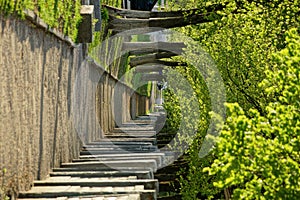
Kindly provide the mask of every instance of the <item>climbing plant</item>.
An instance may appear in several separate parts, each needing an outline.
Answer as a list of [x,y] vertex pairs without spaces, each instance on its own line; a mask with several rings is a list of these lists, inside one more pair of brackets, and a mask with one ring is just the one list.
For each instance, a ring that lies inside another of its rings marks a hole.
[[75,41],[76,41],[78,31],[77,27],[81,19],[80,12],[81,0],[67,0],[63,1],[55,0],[41,0],[37,1],[33,0],[19,0],[15,1],[7,0],[0,0],[0,13],[7,15],[16,14],[24,19],[24,10],[32,10],[48,24],[51,28],[58,28],[62,32],[67,35]]
[[121,8],[122,6],[122,4],[123,0],[102,0],[102,4],[108,5]]

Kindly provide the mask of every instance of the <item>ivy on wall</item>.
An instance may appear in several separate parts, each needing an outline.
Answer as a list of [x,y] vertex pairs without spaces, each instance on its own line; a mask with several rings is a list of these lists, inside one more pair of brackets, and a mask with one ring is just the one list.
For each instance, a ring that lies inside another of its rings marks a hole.
[[56,28],[60,31],[69,36],[74,41],[76,41],[78,31],[77,28],[79,23],[81,19],[80,12],[81,0],[66,0],[62,1],[58,0],[37,0],[39,1],[33,0],[0,0],[0,10],[2,14],[7,15],[16,14],[21,17],[25,17],[23,11],[27,9],[32,10],[52,28]]

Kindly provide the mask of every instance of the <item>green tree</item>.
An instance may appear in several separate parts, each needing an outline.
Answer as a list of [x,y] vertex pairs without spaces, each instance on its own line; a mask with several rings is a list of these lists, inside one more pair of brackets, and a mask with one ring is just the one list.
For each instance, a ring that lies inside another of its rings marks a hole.
[[273,56],[274,65],[269,67],[273,70],[266,70],[266,77],[259,86],[264,91],[266,95],[271,97],[276,96],[266,107],[266,114],[262,115],[255,109],[250,109],[247,117],[244,110],[237,104],[228,104],[229,115],[226,122],[226,125],[219,138],[217,147],[215,151],[218,158],[214,162],[211,167],[204,170],[209,172],[209,174],[217,174],[218,180],[214,182],[215,186],[220,188],[233,187],[233,199],[300,199],[300,108],[300,37],[297,33],[296,29],[292,29],[287,36],[287,47]]
[[[298,1],[287,1],[239,0],[216,1],[206,0],[178,0],[173,2],[170,7],[173,9],[190,9],[195,8],[202,9],[204,13],[206,8],[214,4],[219,5],[225,5],[215,13],[217,18],[212,11],[212,22],[179,28],[175,29],[184,33],[200,43],[206,51],[208,51],[215,61],[221,73],[226,86],[227,102],[237,102],[244,112],[244,117],[253,117],[252,109],[256,110],[256,114],[266,118],[268,114],[269,103],[277,99],[279,93],[267,93],[264,87],[257,87],[266,77],[265,70],[271,71],[274,70],[276,61],[272,58],[272,54],[279,50],[283,49],[287,44],[284,38],[284,33],[289,29],[293,27],[299,27],[298,11],[300,6]],[[198,134],[198,140],[195,140],[188,153],[189,169],[184,169],[181,180],[182,186],[181,191],[183,195],[184,199],[197,199],[195,198],[207,199],[214,195],[217,198],[225,198],[222,194],[220,188],[227,188],[225,187],[219,187],[215,188],[211,183],[218,179],[220,174],[216,173],[213,177],[203,174],[202,169],[211,165],[214,160],[218,160],[220,155],[217,152],[201,160],[198,156],[198,152],[201,147],[204,135],[208,126],[209,120],[199,119],[199,124],[205,124]],[[203,84],[195,85],[197,91],[203,91]],[[234,137],[228,136],[227,141],[234,140]],[[228,113],[232,113],[230,107]],[[192,73],[187,71],[188,74]]]

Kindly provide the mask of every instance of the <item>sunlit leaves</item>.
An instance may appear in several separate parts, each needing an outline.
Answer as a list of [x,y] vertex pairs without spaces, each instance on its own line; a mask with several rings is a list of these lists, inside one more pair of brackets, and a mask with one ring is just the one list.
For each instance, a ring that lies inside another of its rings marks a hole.
[[[215,186],[222,188],[234,186],[233,199],[299,199],[300,195],[300,158],[299,154],[300,126],[299,98],[300,86],[300,81],[296,78],[299,74],[300,56],[300,39],[295,30],[289,32],[287,48],[274,55],[274,59],[276,62],[275,71],[267,71],[265,80],[260,84],[265,89],[267,94],[272,94],[276,90],[280,91],[278,100],[269,103],[266,108],[266,116],[262,116],[257,110],[251,108],[250,112],[252,117],[248,117],[238,104],[228,104],[229,115],[226,125],[219,139],[216,152],[218,159],[215,160],[211,167],[204,170],[212,174],[216,174],[219,180],[214,183]],[[276,88],[279,83],[281,87]],[[293,92],[289,91],[293,88]]]
[[25,17],[23,12],[27,9],[32,10],[41,18],[52,28],[58,28],[62,32],[67,35],[75,41],[76,41],[78,31],[77,27],[81,19],[80,13],[80,9],[81,3],[79,0],[67,0],[63,1],[57,0],[37,0],[39,1],[33,0],[0,0],[0,13],[11,14],[17,13],[20,16]]
[[[210,53],[217,65],[226,86],[227,98],[228,102],[238,102],[228,107],[228,117],[226,126],[219,144],[221,144],[211,157],[199,160],[194,154],[201,141],[200,139],[190,152],[189,164],[190,168],[186,179],[182,179],[182,194],[188,198],[196,198],[192,194],[200,193],[204,194],[204,190],[211,186],[208,178],[202,174],[202,169],[206,166],[195,163],[210,162],[213,156],[216,158],[212,168],[218,168],[218,173],[209,170],[210,174],[216,174],[209,177],[221,180],[214,183],[221,188],[235,189],[233,197],[237,199],[273,199],[273,194],[277,195],[284,199],[293,198],[298,184],[290,184],[294,176],[285,176],[293,171],[285,170],[286,166],[296,169],[299,162],[299,132],[299,86],[299,55],[299,40],[295,37],[295,33],[289,32],[294,37],[289,37],[285,40],[286,31],[294,27],[299,27],[299,1],[277,0],[272,1],[258,0],[251,1],[247,0],[228,0],[224,1],[198,0],[187,0],[183,1],[173,1],[172,9],[180,9],[197,8],[205,12],[205,6],[216,4],[227,5],[223,10],[217,11],[222,18],[216,18],[213,22],[184,27],[177,29],[200,43],[206,51]],[[286,47],[287,48],[273,57],[274,53]],[[213,192],[205,195],[207,199]],[[203,85],[198,85],[200,92]],[[198,123],[205,124],[204,120]],[[198,182],[200,175],[202,181]],[[189,71],[185,72],[189,74],[193,72]],[[222,195],[216,198],[223,198]]]

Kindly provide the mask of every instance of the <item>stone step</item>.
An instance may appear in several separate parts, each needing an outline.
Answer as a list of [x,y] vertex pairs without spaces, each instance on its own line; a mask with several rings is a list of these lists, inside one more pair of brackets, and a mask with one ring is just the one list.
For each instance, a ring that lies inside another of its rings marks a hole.
[[137,116],[135,120],[134,118],[134,121],[139,120],[155,120],[155,118],[154,118],[149,115],[145,115],[141,116]]
[[150,142],[154,144],[156,144],[156,138],[104,138],[99,141],[100,142],[107,142],[116,143],[121,142],[119,143],[130,142]]
[[105,176],[95,177],[91,174],[88,176],[83,176],[85,177],[79,176],[75,176],[65,175],[57,176],[53,176],[52,177],[50,173],[50,177],[47,178],[47,180],[55,180],[66,179],[66,180],[71,178],[84,180],[89,179],[93,179],[101,181],[111,181],[128,180],[138,180],[138,178],[137,176],[133,174],[129,176]]
[[134,168],[139,167],[145,169],[149,169],[149,168],[154,172],[156,172],[158,166],[157,165],[156,160],[152,159],[146,159],[144,160],[130,160],[124,161],[126,160],[118,161],[104,161],[86,162],[66,163],[64,163],[60,166],[63,168],[71,168],[88,169],[95,170],[95,169],[104,167],[115,168],[117,169],[126,167],[130,168]]
[[154,122],[147,121],[150,123],[138,122],[137,120],[136,122],[134,121],[132,122],[126,122],[119,126],[117,126],[117,128],[128,127],[145,127],[149,128],[147,127],[152,127],[153,129],[154,125]]
[[110,132],[105,133],[105,135],[109,134],[124,133],[135,135],[143,134],[146,135],[156,135],[157,133],[153,128],[150,130],[137,130],[134,128],[129,127],[125,127],[123,128],[117,128]]
[[151,138],[156,137],[156,133],[154,131],[153,134],[142,134],[144,133],[139,134],[135,134],[131,132],[132,133],[115,133],[107,134],[106,133],[105,138]]
[[120,178],[125,177],[125,178],[129,177],[133,177],[134,176],[138,178],[136,179],[149,179],[153,178],[153,174],[149,171],[58,171],[54,172],[51,172],[50,175],[51,177],[60,176],[83,177],[81,178],[95,177],[99,177],[106,178],[104,177],[112,178],[117,177],[115,178]]
[[95,155],[84,155],[80,156],[81,159],[94,158],[109,158],[113,156],[114,157],[130,157],[139,156],[137,157],[146,156],[158,156],[162,157],[167,156],[172,156],[172,154],[168,154],[167,152],[148,152],[144,153],[124,153],[118,154],[120,153],[110,154],[100,154],[102,153]]
[[[174,162],[175,152],[162,151],[146,152],[141,152],[115,151],[111,151],[107,152],[103,151],[93,151],[89,152],[83,151],[80,156],[79,159],[74,159],[74,162],[79,162],[98,161],[102,161],[121,160],[119,161],[126,160],[134,160],[134,159],[138,160],[142,158],[143,160],[148,159],[152,159],[156,160],[158,168],[162,168],[171,164]],[[98,166],[99,170],[104,170],[108,168],[99,167]],[[120,169],[119,166],[118,169]]]
[[155,122],[156,121],[149,118],[144,118],[146,119],[139,118],[141,119],[130,120],[132,121],[124,122],[122,125],[130,124],[128,125],[132,124],[143,125],[143,124],[147,125],[151,125],[155,123]]
[[143,129],[147,129],[147,130],[151,128],[152,128],[152,131],[154,126],[155,128],[156,120],[146,120],[140,119],[142,120],[137,120],[125,122],[121,124],[117,124],[114,128],[136,128],[141,130]]
[[112,132],[132,132],[130,131],[135,132],[148,132],[146,131],[152,132],[154,131],[154,127],[152,126],[120,126],[122,127],[118,127],[114,128]]
[[156,179],[147,179],[131,180],[117,179],[109,180],[111,179],[104,180],[100,178],[84,178],[76,177],[64,176],[61,176],[57,177],[51,177],[45,180],[41,181],[34,181],[34,187],[39,186],[71,186],[92,187],[124,187],[142,185],[144,186],[144,189],[149,189],[156,190],[158,193],[158,180]]
[[43,198],[50,199],[48,198],[67,197],[76,197],[78,198],[83,197],[89,195],[109,195],[114,194],[112,195],[121,194],[140,194],[141,196],[141,200],[153,200],[157,199],[157,195],[155,190],[145,190],[143,185],[138,185],[138,186],[116,187],[91,187],[69,186],[54,186],[56,187],[48,186],[41,186],[33,187],[30,191],[22,192],[19,193],[19,198]]
[[133,128],[132,130],[128,129],[128,127],[125,129],[115,130],[111,132],[106,133],[104,134],[109,134],[124,133],[133,134],[140,135],[138,134],[152,135],[156,135],[157,133],[156,131],[152,130],[136,130]]
[[156,149],[135,149],[137,150],[131,149],[118,149],[116,150],[109,150],[103,151],[105,150],[100,150],[96,151],[98,150],[81,151],[80,153],[81,157],[83,155],[91,155],[108,154],[108,155],[115,154],[122,154],[139,153],[149,153],[157,151]]
[[106,147],[85,147],[85,148],[81,150],[84,151],[124,151],[124,150],[128,151],[149,150],[153,151],[157,150],[157,146],[152,145],[146,146],[132,146],[134,145],[126,147],[125,146],[121,147],[116,146]]
[[158,146],[150,144],[152,145],[127,145],[129,146],[125,145],[95,145],[85,146],[81,149],[84,150],[93,150],[97,149],[96,150],[108,148],[117,148],[122,149],[139,148],[152,148],[157,149],[157,147]]
[[157,161],[157,165],[159,163],[165,163],[165,162],[170,156],[169,154],[165,153],[156,152],[140,153],[125,153],[117,154],[119,153],[113,154],[101,154],[101,151],[100,154],[86,155],[81,155],[79,158],[79,160],[92,159],[98,159],[102,160],[114,158],[119,159],[131,160],[131,158],[138,158],[142,157],[144,159],[154,159]]
[[82,159],[84,158],[78,159],[74,159],[71,161],[75,163],[80,162],[86,162],[103,161],[123,161],[136,160],[140,160],[151,159],[156,160],[158,167],[162,166],[163,162],[163,158],[160,156],[143,156],[137,157],[139,156],[129,157],[117,157],[111,156],[113,157],[101,158],[90,158]]
[[17,199],[24,200],[60,200],[141,200],[140,195],[138,194],[129,194],[127,195],[104,195],[90,196],[72,197],[67,197],[49,198],[19,198]]
[[81,150],[80,155],[87,155],[112,154],[130,154],[134,153],[135,154],[142,153],[146,154],[149,153],[153,153],[160,152],[160,150],[156,147],[158,146],[151,145],[147,146],[131,146],[119,148],[118,146],[110,147],[91,147],[93,148],[85,147],[85,148]]
[[140,138],[147,137],[145,138],[150,137],[156,137],[156,134],[158,134],[154,131],[135,131],[137,132],[131,131],[125,131],[121,132],[121,131],[119,132],[113,132],[107,133],[103,136],[106,138],[113,136],[120,135],[120,136],[137,137],[142,137]]
[[99,167],[94,167],[93,169],[87,168],[70,168],[72,167],[64,168],[53,168],[52,171],[55,172],[77,172],[79,171],[84,172],[93,171],[98,172],[113,171],[124,172],[133,171],[131,172],[140,171],[147,171],[152,174],[151,177],[155,177],[153,175],[153,169],[149,167],[145,169],[145,167],[137,167],[139,166],[131,167],[124,167],[112,168],[108,166],[101,166]]
[[137,145],[142,146],[146,146],[151,145],[152,147],[153,143],[151,142],[140,142],[124,141],[114,141],[116,142],[108,141],[99,141],[95,142],[91,142],[87,144],[83,145],[83,147],[101,146],[107,145],[108,146],[112,146],[110,145],[117,146],[133,146]]

